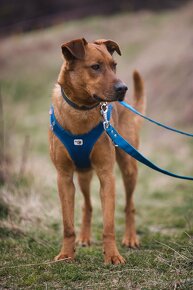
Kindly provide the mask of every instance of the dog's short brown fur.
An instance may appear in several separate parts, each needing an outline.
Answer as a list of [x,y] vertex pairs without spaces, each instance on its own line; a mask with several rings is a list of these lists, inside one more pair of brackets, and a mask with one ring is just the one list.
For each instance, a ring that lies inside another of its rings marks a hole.
[[[135,160],[119,149],[115,148],[105,131],[97,141],[94,146],[90,156],[92,168],[83,171],[77,170],[65,147],[54,134],[50,129],[49,133],[50,151],[51,158],[57,170],[57,177],[58,189],[61,202],[63,218],[64,234],[63,244],[60,253],[55,259],[58,260],[66,258],[74,260],[75,252],[74,208],[74,202],[75,188],[73,180],[74,171],[77,171],[79,184],[84,197],[84,202],[82,218],[82,223],[78,240],[79,245],[90,245],[91,239],[91,223],[92,207],[90,197],[90,183],[94,169],[100,181],[100,193],[102,205],[103,217],[103,242],[105,263],[112,263],[114,264],[125,263],[124,258],[120,254],[117,248],[115,240],[114,218],[115,204],[115,187],[114,166],[116,159],[121,170],[126,192],[126,201],[125,214],[126,224],[122,244],[128,247],[134,248],[139,246],[139,242],[136,234],[135,225],[133,195],[137,177],[137,165]],[[121,54],[119,47],[116,43],[110,40],[99,39],[93,43],[89,43],[84,39],[77,39],[62,45],[62,51],[65,60],[58,77],[58,83],[55,87],[53,92],[52,101],[56,117],[62,127],[74,134],[83,134],[89,131],[97,125],[102,119],[100,112],[100,105],[90,110],[82,111],[75,109],[65,102],[61,95],[60,85],[62,86],[68,98],[78,105],[92,106],[101,100],[111,102],[123,99],[126,89],[125,85],[116,77],[116,64],[112,56],[115,50],[118,54]],[[114,102],[111,122],[123,137],[128,140],[134,147],[138,148],[139,138],[140,119],[124,108],[118,102]],[[144,107],[143,82],[138,72],[134,72],[133,76],[134,82],[134,107],[143,113]],[[121,91],[116,89],[117,85],[125,88]]]

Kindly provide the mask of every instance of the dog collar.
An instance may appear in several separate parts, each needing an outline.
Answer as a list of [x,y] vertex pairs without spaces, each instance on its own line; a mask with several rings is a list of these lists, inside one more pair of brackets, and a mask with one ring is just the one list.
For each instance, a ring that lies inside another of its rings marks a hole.
[[61,93],[63,98],[69,105],[75,109],[80,110],[85,110],[83,111],[88,110],[90,110],[100,105],[99,104],[99,103],[96,104],[92,106],[84,106],[86,105],[80,106],[78,105],[72,101],[66,96],[62,87],[61,88]]

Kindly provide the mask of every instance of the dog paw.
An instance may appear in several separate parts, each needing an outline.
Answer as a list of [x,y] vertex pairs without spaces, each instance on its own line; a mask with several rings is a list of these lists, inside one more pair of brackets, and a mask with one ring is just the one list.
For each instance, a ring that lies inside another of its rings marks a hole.
[[76,244],[82,247],[89,247],[91,245],[91,241],[90,238],[86,237],[79,237],[76,242]]
[[112,255],[105,255],[105,264],[112,264],[116,265],[121,264],[125,264],[126,262],[126,260],[119,254],[114,255],[110,256]]
[[54,258],[54,261],[57,261],[64,260],[64,262],[69,262],[73,260],[74,260],[74,254],[70,254],[60,253]]
[[134,237],[130,237],[128,238],[124,237],[122,241],[122,245],[129,248],[135,249],[139,248],[139,246],[140,244],[138,239],[137,236],[132,236]]

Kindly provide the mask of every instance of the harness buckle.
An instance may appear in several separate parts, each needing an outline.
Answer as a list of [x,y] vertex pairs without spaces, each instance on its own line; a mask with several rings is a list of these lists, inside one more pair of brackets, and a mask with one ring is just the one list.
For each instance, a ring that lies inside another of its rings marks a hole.
[[104,122],[103,120],[103,124],[105,131],[109,126],[110,122],[108,120],[107,115],[108,111],[108,107],[107,102],[102,102],[104,103],[101,103],[100,109],[102,110],[100,110],[102,117],[103,115]]

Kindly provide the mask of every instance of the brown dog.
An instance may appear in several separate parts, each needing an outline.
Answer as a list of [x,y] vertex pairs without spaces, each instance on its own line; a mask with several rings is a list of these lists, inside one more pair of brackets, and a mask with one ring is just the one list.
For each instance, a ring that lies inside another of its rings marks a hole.
[[[97,140],[90,154],[90,167],[85,169],[77,168],[69,152],[51,130],[49,132],[50,152],[51,158],[57,170],[57,180],[62,209],[63,218],[64,234],[63,246],[56,260],[67,258],[74,259],[75,251],[74,206],[75,187],[73,181],[74,172],[77,171],[80,187],[84,197],[84,203],[81,229],[78,240],[79,244],[86,245],[90,245],[91,233],[91,221],[92,207],[90,197],[90,183],[94,169],[100,181],[100,193],[102,205],[103,217],[103,242],[105,263],[112,263],[114,264],[125,263],[124,258],[120,255],[115,242],[114,216],[115,206],[115,187],[114,166],[116,159],[121,170],[126,192],[126,205],[125,209],[126,221],[125,231],[122,243],[126,246],[133,248],[138,247],[139,243],[136,234],[135,225],[133,195],[137,177],[137,165],[135,160],[113,145],[107,134],[104,131]],[[63,128],[72,134],[77,135],[84,134],[88,132],[98,125],[102,120],[100,112],[100,102],[115,102],[124,98],[127,88],[125,84],[116,77],[116,63],[112,56],[115,50],[120,56],[121,54],[119,47],[114,41],[108,40],[98,40],[93,43],[89,43],[84,39],[77,39],[62,45],[62,52],[65,60],[60,72],[57,83],[53,91],[52,102],[56,119]],[[111,118],[111,122],[123,137],[129,141],[134,147],[138,148],[139,138],[140,119],[121,106],[118,102],[113,103],[113,110]],[[134,71],[134,107],[142,113],[144,109],[143,83],[139,74]],[[66,94],[62,96],[61,89]]]

